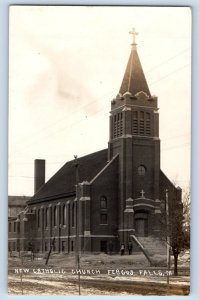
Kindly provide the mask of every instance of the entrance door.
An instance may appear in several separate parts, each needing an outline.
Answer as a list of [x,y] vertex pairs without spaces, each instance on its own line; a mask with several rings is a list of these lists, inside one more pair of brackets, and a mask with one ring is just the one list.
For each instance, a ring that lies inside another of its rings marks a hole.
[[143,237],[148,235],[148,224],[147,219],[143,219],[139,218],[141,219],[136,219],[135,221],[135,225],[136,235],[138,236]]

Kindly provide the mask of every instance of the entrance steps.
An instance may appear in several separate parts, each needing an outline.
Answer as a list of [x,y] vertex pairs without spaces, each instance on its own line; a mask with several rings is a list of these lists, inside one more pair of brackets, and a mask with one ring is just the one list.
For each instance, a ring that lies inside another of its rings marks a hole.
[[138,237],[134,235],[131,236],[134,242],[136,243],[139,248],[143,253],[150,263],[151,266],[158,265],[164,265],[166,262],[166,257],[167,251],[166,242],[163,241],[159,238],[151,236],[147,237]]
[[149,255],[153,255],[157,254],[162,255],[166,255],[167,248],[166,246],[166,242],[156,237],[148,236],[150,237],[137,237],[137,238],[146,250],[148,251]]

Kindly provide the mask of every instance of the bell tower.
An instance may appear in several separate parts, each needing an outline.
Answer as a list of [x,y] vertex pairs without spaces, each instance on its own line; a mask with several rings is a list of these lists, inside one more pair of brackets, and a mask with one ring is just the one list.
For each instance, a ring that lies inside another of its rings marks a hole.
[[[137,33],[134,28],[130,33],[133,37],[133,41],[131,45],[131,52],[119,92],[115,99],[111,102],[109,151],[109,159],[119,153],[119,193],[118,197],[119,201],[118,205],[119,209],[119,227],[120,239],[124,242],[125,232],[136,232],[134,215],[136,210],[145,211],[146,207],[145,200],[149,199],[155,208],[155,200],[160,198],[159,197],[160,151],[159,128],[159,119],[157,103],[157,97],[151,96],[149,88],[140,61],[137,50],[137,45],[135,39]],[[155,230],[155,226],[154,220],[146,230],[148,234]],[[130,225],[127,224],[127,219],[130,220]],[[145,199],[140,202],[136,199]],[[128,214],[131,214],[130,218]]]

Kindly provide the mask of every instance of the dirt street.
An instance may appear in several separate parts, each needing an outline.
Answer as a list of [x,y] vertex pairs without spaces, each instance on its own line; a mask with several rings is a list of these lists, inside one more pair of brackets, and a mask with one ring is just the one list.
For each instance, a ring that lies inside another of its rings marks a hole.
[[[81,295],[185,295],[189,294],[189,260],[181,258],[179,261],[179,276],[174,278],[171,267],[169,273],[162,262],[162,258],[159,258],[160,262],[160,266],[155,268],[150,267],[148,261],[140,254],[128,256],[112,255],[101,254],[97,255],[83,255],[80,259],[80,269],[76,269],[75,259],[74,255],[57,255],[55,254],[50,257],[49,264],[45,266],[45,259],[38,256],[32,261],[27,258],[9,257],[8,281],[8,290],[9,294],[39,295],[78,295],[79,288],[78,281],[80,277],[80,289]],[[169,274],[169,290],[166,282]]]

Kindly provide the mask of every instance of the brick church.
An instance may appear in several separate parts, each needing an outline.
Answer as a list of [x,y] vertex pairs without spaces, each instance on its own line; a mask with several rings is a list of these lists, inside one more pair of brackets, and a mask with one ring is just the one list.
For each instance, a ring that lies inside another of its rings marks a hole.
[[[147,248],[147,242],[157,243],[165,233],[166,199],[168,200],[169,211],[170,215],[181,202],[181,189],[174,186],[160,168],[159,115],[157,97],[151,95],[138,54],[135,39],[135,32],[133,31],[133,39],[130,55],[120,88],[116,98],[111,101],[110,124],[110,135],[108,143],[108,148],[68,162],[45,184],[45,160],[35,160],[35,194],[27,203],[27,207],[13,219],[15,231],[9,230],[9,248],[17,250],[29,250],[30,245],[38,252],[48,251],[53,241],[53,251],[69,253],[75,251],[78,236],[79,251],[84,252],[108,252],[111,243],[112,251],[118,253],[123,242],[126,250],[130,240],[133,244],[133,249],[140,249],[139,245]],[[167,197],[165,190],[168,190]]]

